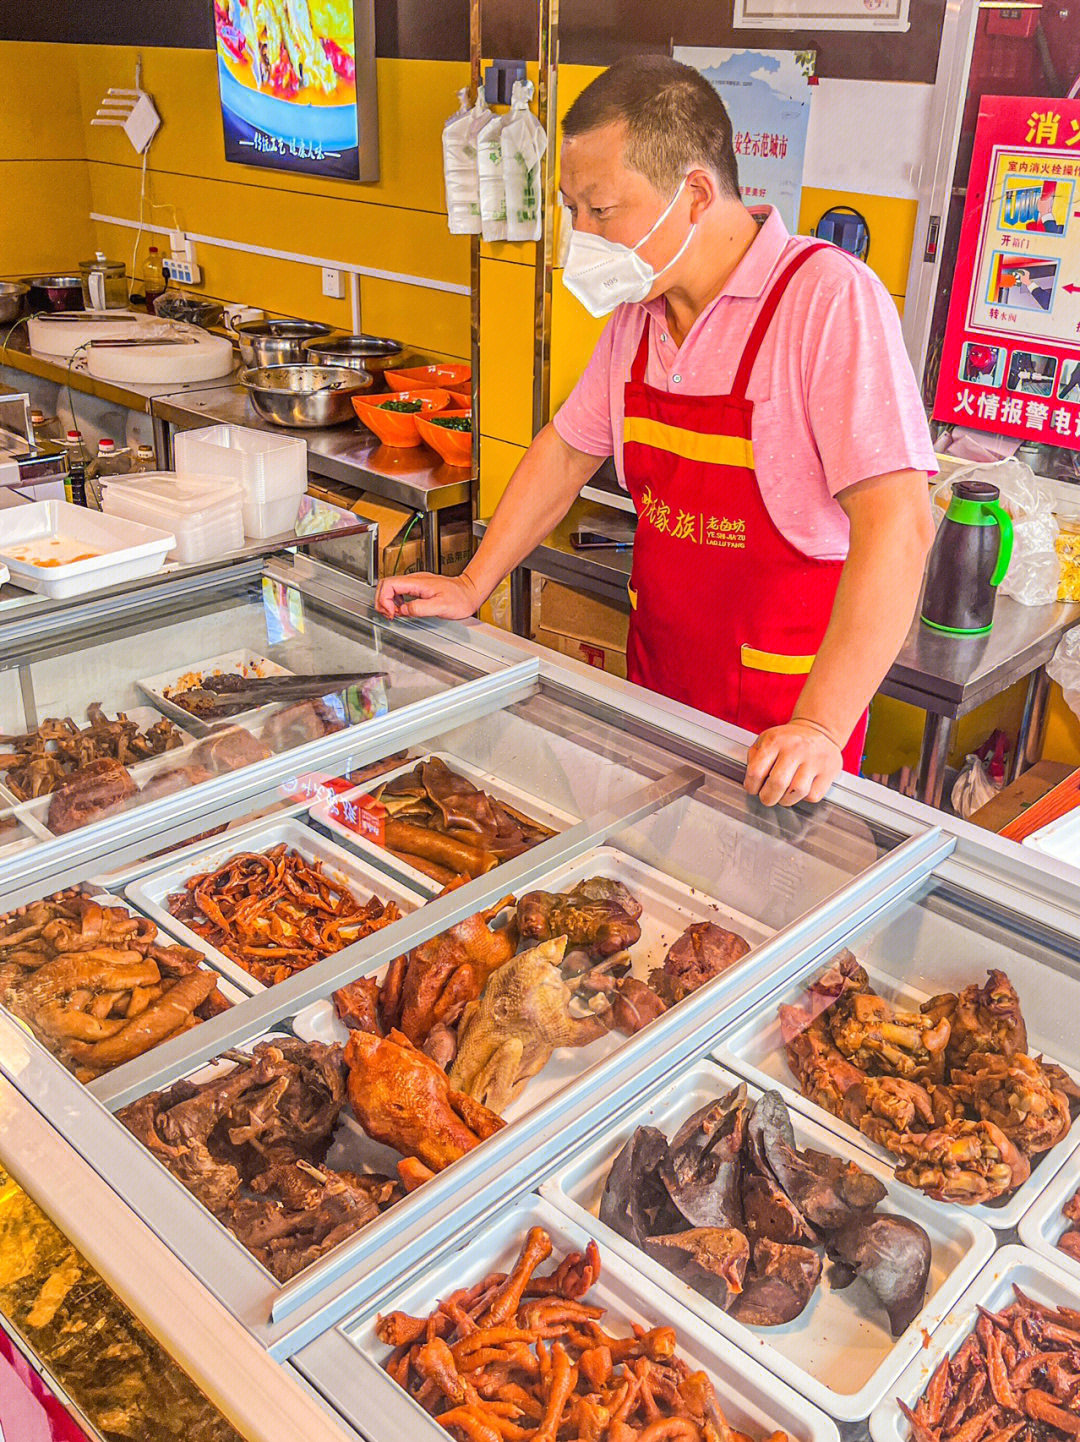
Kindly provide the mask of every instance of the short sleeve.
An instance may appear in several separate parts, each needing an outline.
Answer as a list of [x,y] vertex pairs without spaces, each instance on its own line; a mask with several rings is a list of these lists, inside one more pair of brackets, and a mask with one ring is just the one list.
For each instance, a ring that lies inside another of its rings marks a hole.
[[607,457],[615,452],[610,399],[613,344],[615,316],[605,326],[586,367],[567,399],[554,416],[553,423],[560,437],[571,447],[588,455]]
[[909,469],[936,473],[937,466],[925,411],[906,350],[896,304],[874,272],[845,256],[823,256],[830,272],[827,279],[819,277],[808,313],[803,342],[803,370],[808,418],[829,491],[834,497],[848,487],[873,476]]

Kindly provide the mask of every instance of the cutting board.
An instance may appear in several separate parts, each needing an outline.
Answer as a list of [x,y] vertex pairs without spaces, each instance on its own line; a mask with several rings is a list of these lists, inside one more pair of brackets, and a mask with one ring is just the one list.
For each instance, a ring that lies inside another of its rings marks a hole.
[[[60,313],[56,315],[31,318],[28,324],[31,350],[73,362],[95,378],[121,384],[175,384],[213,379],[229,375],[235,363],[231,341],[188,324],[122,311]],[[128,345],[110,345],[116,341],[136,342]]]

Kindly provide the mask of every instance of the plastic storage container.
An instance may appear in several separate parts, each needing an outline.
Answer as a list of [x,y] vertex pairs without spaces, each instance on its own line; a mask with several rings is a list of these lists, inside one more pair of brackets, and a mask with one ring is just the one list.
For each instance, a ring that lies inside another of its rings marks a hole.
[[47,500],[5,510],[4,530],[0,538],[0,556],[18,585],[56,600],[138,579],[160,570],[175,539],[170,532],[60,501]]
[[1057,600],[1063,602],[1080,602],[1080,504],[1063,502],[1055,508],[1059,529],[1055,544],[1061,567]]
[[270,436],[256,430],[223,424],[193,431],[178,432],[174,439],[174,454],[178,472],[188,475],[209,475],[234,479],[241,484],[244,533],[255,540],[289,531],[294,526],[301,499],[307,488],[307,446],[303,438]]
[[105,480],[103,507],[104,513],[171,531],[177,540],[168,557],[183,564],[194,564],[214,559],[241,548],[244,542],[240,485],[237,481],[186,476],[168,472],[148,472],[134,477]]

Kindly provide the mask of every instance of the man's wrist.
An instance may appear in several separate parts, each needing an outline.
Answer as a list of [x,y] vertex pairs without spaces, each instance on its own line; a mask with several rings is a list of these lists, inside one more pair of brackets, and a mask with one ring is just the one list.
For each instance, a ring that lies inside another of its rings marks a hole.
[[482,606],[489,598],[495,586],[486,586],[479,581],[475,574],[470,572],[470,567],[466,566],[459,577],[471,588],[476,609]]
[[791,719],[791,723],[808,727],[819,733],[839,750],[843,750],[845,742],[838,737],[835,729],[811,717],[800,715],[796,712]]

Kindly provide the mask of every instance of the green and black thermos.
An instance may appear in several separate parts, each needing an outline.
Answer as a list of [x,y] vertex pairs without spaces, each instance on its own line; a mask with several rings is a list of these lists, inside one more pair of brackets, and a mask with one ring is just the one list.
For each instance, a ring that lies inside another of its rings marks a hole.
[[960,636],[986,634],[992,627],[997,589],[1007,572],[1013,549],[1013,523],[999,502],[999,489],[986,481],[958,480],[952,485],[952,498],[936,536],[929,559],[921,615],[923,623],[940,631]]

